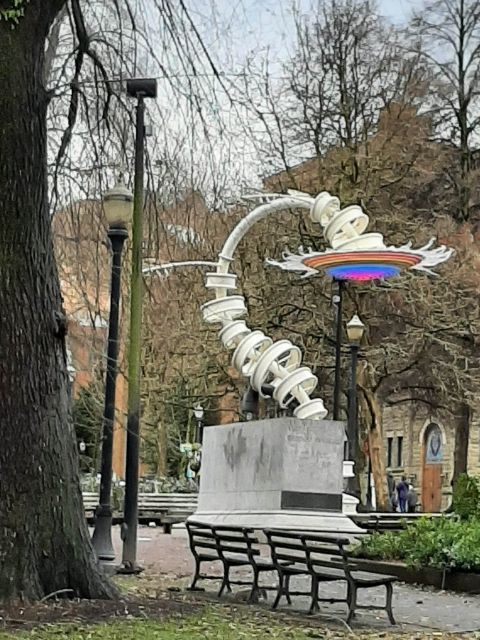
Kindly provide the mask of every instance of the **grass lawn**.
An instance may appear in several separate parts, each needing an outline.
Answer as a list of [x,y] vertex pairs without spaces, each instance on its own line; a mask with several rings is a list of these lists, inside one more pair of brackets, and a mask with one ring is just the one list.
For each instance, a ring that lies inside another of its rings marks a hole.
[[[18,630],[7,632],[0,632],[0,640],[255,640],[307,640],[311,639],[334,640],[440,640],[458,640],[459,636],[446,633],[422,632],[407,633],[397,630],[391,632],[379,630],[358,629],[352,634],[348,630],[318,619],[309,621],[285,617],[258,610],[217,605],[211,605],[200,612],[173,616],[167,621],[149,619],[141,620],[137,619],[81,625],[74,622],[66,624],[48,624],[33,628],[28,631]],[[460,636],[463,640],[479,638],[476,634]]]
[[[51,624],[25,631],[0,632],[0,640],[118,640],[202,640],[206,639],[221,640],[279,639],[286,640],[306,640],[310,638],[332,638],[332,633],[322,629],[293,627],[280,618],[262,612],[238,610],[234,608],[211,606],[192,616],[175,616],[164,622],[152,620],[135,620],[87,625],[69,624]],[[340,631],[333,636],[339,637],[347,634]]]
[[[0,609],[0,640],[264,640],[306,640],[310,639],[339,640],[440,640],[460,640],[458,635],[436,632],[406,632],[399,629],[382,629],[354,628],[353,635],[340,619],[333,619],[327,616],[311,618],[288,611],[274,613],[264,607],[246,605],[242,602],[219,602],[201,595],[185,594],[183,581],[151,575],[131,579],[122,577],[115,579],[125,597],[116,601],[59,600]],[[480,639],[477,634],[466,634],[462,638]]]

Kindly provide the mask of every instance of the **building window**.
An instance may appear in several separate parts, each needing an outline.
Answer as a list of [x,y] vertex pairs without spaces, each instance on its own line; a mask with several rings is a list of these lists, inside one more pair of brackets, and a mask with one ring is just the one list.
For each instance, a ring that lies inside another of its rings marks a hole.
[[397,439],[397,467],[402,467],[403,465],[403,436],[398,436]]
[[428,428],[426,437],[425,458],[425,462],[428,464],[435,464],[442,463],[443,457],[442,434],[437,424],[431,424]]
[[391,467],[392,465],[393,442],[393,437],[388,437],[387,440],[387,467]]

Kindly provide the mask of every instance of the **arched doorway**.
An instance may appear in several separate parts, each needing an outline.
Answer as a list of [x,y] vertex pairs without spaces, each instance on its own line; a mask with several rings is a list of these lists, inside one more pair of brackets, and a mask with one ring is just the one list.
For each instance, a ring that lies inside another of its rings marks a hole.
[[437,512],[441,510],[442,496],[442,474],[443,452],[443,441],[441,429],[437,424],[432,423],[425,429],[424,440],[423,473],[422,492],[422,507],[424,512]]

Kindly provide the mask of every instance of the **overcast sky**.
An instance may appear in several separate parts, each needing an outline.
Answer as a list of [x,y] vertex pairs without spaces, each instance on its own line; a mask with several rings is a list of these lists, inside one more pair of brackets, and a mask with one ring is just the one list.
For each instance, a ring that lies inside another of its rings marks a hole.
[[[284,58],[293,41],[292,0],[187,0],[187,5],[209,48],[216,55],[217,61],[222,61],[227,67],[234,63],[242,64],[246,54],[254,50],[269,48],[271,53],[270,60],[278,60]],[[380,12],[394,22],[401,23],[407,20],[412,9],[422,6],[422,0],[377,0]],[[308,15],[312,5],[316,5],[317,0],[293,0],[301,12]]]

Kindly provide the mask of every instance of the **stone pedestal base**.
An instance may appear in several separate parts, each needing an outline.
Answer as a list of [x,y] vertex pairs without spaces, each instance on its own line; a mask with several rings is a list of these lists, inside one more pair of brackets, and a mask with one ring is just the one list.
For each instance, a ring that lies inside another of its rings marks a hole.
[[364,533],[342,512],[344,426],[342,422],[301,420],[293,418],[276,419],[233,424],[205,428],[202,451],[202,466],[198,509],[192,518],[211,523],[241,525],[259,529],[270,527],[306,529],[351,535],[358,535]]
[[345,515],[353,515],[357,513],[357,509],[360,502],[357,498],[349,494],[344,493],[342,497],[342,510]]

